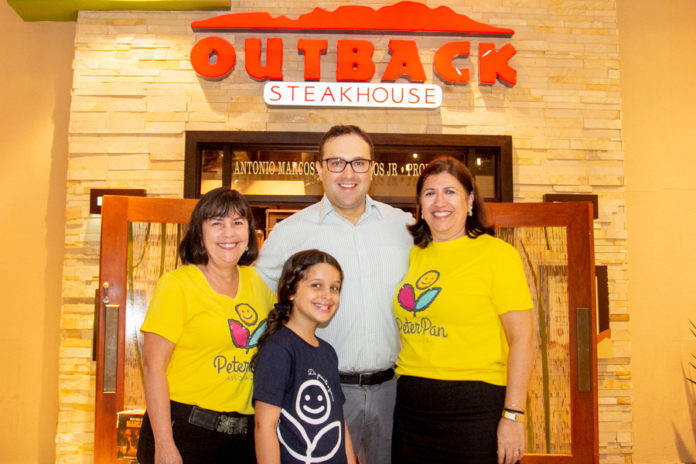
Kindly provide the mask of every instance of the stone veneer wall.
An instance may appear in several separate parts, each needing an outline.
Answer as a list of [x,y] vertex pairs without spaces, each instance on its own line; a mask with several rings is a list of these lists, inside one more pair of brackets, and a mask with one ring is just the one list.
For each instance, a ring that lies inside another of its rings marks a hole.
[[[200,79],[191,68],[188,54],[197,37],[190,29],[191,21],[211,17],[212,13],[144,12],[81,12],[77,23],[70,130],[67,211],[60,360],[59,422],[56,442],[58,463],[92,462],[94,406],[95,364],[91,361],[94,293],[98,285],[100,217],[88,214],[90,188],[146,188],[149,196],[178,197],[183,196],[184,130],[322,131],[336,123],[357,123],[369,132],[487,134],[504,134],[513,136],[515,202],[540,202],[544,193],[591,193],[599,195],[599,218],[595,223],[596,263],[608,265],[613,358],[599,360],[599,419],[601,463],[631,463],[631,391],[629,314],[627,302],[624,181],[616,8],[615,0],[521,0],[514,2],[483,0],[454,0],[446,3],[456,12],[488,24],[515,29],[512,39],[494,39],[498,46],[510,42],[518,51],[510,63],[518,72],[517,86],[479,86],[476,53],[479,37],[472,38],[471,81],[467,86],[443,86],[444,100],[440,110],[282,109],[266,107],[262,95],[263,84],[249,78],[243,67],[243,37],[271,35],[252,33],[224,34],[237,50],[237,63],[231,75],[217,82]],[[441,44],[457,38],[433,36],[358,35],[375,43],[376,82],[387,64],[389,38],[416,39],[430,83],[441,83],[432,72],[432,54]],[[232,0],[232,12],[259,11],[294,16],[308,12],[318,4],[314,1],[255,1],[247,8],[241,0]],[[273,35],[284,37],[284,80],[302,80],[302,57],[294,49],[299,34]],[[339,35],[321,34],[329,40],[329,53],[322,58],[322,76],[330,81],[335,71],[335,42]],[[319,6],[330,10],[348,2],[322,2]],[[360,4],[378,7],[388,4],[367,1]],[[426,2],[434,8],[441,2]]]

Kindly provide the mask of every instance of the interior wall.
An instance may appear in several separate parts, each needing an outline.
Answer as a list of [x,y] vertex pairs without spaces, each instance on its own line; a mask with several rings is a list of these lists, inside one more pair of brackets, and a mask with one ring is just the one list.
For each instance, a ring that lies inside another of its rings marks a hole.
[[620,38],[621,84],[627,184],[626,198],[627,206],[629,298],[631,309],[631,338],[632,342],[634,464],[653,463],[696,462],[696,400],[693,386],[685,377],[696,379],[696,370],[689,366],[689,361],[696,363],[691,354],[696,354],[696,336],[689,329],[690,320],[696,323],[696,243],[693,236],[696,225],[696,143],[693,136],[696,119],[696,66],[694,22],[696,18],[696,3],[691,0],[656,2],[649,0],[617,0]]
[[[77,21],[69,143],[69,181],[66,199],[65,253],[61,337],[57,463],[75,463],[77,454],[85,460],[94,445],[93,418],[84,412],[94,408],[91,318],[94,313],[94,294],[98,286],[99,216],[88,214],[90,188],[146,188],[148,196],[181,197],[183,186],[185,130],[322,131],[337,123],[358,124],[369,132],[452,134],[505,134],[513,136],[514,201],[537,202],[547,193],[598,194],[600,212],[594,228],[596,262],[607,266],[610,291],[611,352],[598,362],[600,459],[605,464],[630,462],[632,452],[629,315],[626,273],[624,173],[619,76],[618,31],[615,0],[579,0],[495,2],[488,0],[449,0],[447,6],[478,21],[516,30],[513,38],[471,38],[474,51],[482,41],[492,41],[498,49],[510,41],[517,51],[511,63],[518,73],[518,84],[512,88],[499,84],[481,85],[476,55],[467,61],[473,77],[467,85],[445,86],[442,106],[436,110],[268,107],[263,101],[263,85],[245,72],[244,37],[268,37],[270,33],[222,33],[238,51],[235,69],[224,79],[209,80],[196,75],[190,64],[191,47],[205,34],[191,31],[191,22],[215,15],[203,12],[169,12],[81,11]],[[272,5],[233,3],[232,12],[267,11],[270,15],[298,15],[316,8],[316,0],[279,1]],[[304,60],[295,47],[301,33],[282,34],[284,81],[302,80]],[[414,37],[428,82],[442,83],[433,71],[433,54],[450,38],[426,35]],[[389,40],[400,35],[368,33],[359,36],[375,45],[376,82],[387,67]],[[329,48],[322,60],[322,76],[327,79],[335,73],[338,34],[327,34]],[[346,2],[322,2],[323,8],[334,9]],[[369,3],[376,7],[388,2]]]
[[[627,182],[630,317],[632,345],[634,464],[696,461],[693,419],[696,399],[685,375],[695,378],[686,361],[696,350],[696,339],[688,329],[689,320],[696,322],[696,288],[693,284],[696,264],[696,245],[692,236],[696,219],[695,144],[691,139],[696,95],[693,20],[696,16],[696,5],[690,0],[657,3],[646,0],[617,0],[621,59],[621,82]],[[57,410],[60,289],[64,234],[68,113],[75,23],[24,23],[5,2],[0,2],[0,33],[6,45],[0,52],[4,70],[0,92],[0,190],[4,245],[0,251],[0,288],[5,300],[0,315],[0,409],[5,415],[0,424],[0,463],[53,462]]]
[[55,461],[55,442],[58,407],[58,356],[68,143],[67,139],[75,23],[25,23],[4,1],[0,1],[0,43],[0,62],[3,66],[0,94],[0,220],[3,226],[0,254],[0,293],[3,298],[0,314],[0,395],[0,462],[8,464],[21,463],[49,463]]

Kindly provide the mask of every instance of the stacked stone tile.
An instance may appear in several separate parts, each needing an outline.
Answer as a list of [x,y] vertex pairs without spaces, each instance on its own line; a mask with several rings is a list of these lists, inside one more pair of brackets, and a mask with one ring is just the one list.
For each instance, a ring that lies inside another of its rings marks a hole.
[[[263,84],[253,80],[244,72],[243,38],[279,36],[265,33],[223,34],[237,49],[237,63],[231,75],[219,81],[202,80],[193,71],[188,57],[192,46],[203,34],[193,34],[190,22],[214,16],[210,13],[150,12],[81,12],[77,23],[70,128],[68,191],[60,360],[60,406],[57,441],[57,463],[91,463],[93,446],[95,364],[91,361],[94,297],[99,275],[100,217],[88,214],[90,188],[146,188],[149,196],[182,197],[184,162],[184,130],[321,131],[336,123],[357,123],[369,132],[510,135],[513,139],[515,202],[540,202],[544,193],[590,193],[599,195],[599,218],[595,223],[596,263],[608,265],[613,357],[599,361],[599,415],[601,463],[631,462],[631,384],[624,185],[617,21],[615,1],[559,0],[555,1],[523,0],[512,2],[481,0],[447,2],[451,9],[482,22],[515,30],[514,37],[492,39],[499,46],[510,42],[518,51],[510,63],[519,73],[516,87],[479,85],[476,55],[479,38],[472,36],[471,79],[468,85],[446,86],[433,74],[432,56],[440,45],[457,37],[426,36],[358,35],[375,43],[376,81],[388,62],[389,38],[416,39],[429,83],[441,84],[445,95],[440,110],[405,110],[321,108],[280,109],[267,107],[263,101]],[[232,0],[232,12],[261,11],[293,17],[308,12],[319,4],[305,0],[256,2],[251,6]],[[295,49],[300,34],[283,34],[285,80],[302,80],[303,57]],[[329,42],[329,51],[322,59],[322,76],[329,81],[335,74],[336,34],[322,34]],[[346,2],[323,2],[320,6],[330,10]],[[381,8],[389,3],[366,1],[360,4]]]

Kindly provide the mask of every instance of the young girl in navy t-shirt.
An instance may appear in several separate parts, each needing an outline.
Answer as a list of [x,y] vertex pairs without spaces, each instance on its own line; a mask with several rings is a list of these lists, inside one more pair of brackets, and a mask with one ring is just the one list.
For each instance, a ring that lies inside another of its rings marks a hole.
[[302,463],[355,464],[356,460],[348,431],[344,421],[342,407],[345,400],[340,385],[337,355],[332,346],[315,335],[316,325],[328,322],[337,309],[343,275],[339,264],[330,254],[316,250],[305,250],[292,255],[284,265],[278,284],[278,302],[268,316],[268,329],[260,340],[258,353],[252,361],[254,372],[255,442],[258,464]]

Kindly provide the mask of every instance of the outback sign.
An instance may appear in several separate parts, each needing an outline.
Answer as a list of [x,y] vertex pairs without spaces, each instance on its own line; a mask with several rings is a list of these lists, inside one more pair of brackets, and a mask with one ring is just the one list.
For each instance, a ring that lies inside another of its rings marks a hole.
[[[342,6],[333,11],[318,8],[295,19],[258,12],[227,14],[193,22],[190,27],[196,32],[240,32],[307,33],[313,36],[298,39],[295,45],[298,54],[304,55],[304,82],[283,82],[283,37],[267,38],[264,45],[261,38],[252,36],[244,38],[244,63],[247,74],[255,80],[265,80],[264,99],[268,105],[291,106],[327,106],[437,108],[442,102],[441,86],[426,83],[426,74],[415,40],[391,39],[388,46],[391,57],[378,82],[373,82],[377,70],[373,58],[375,47],[371,41],[352,38],[341,38],[336,41],[336,76],[322,76],[322,56],[328,52],[328,39],[315,37],[319,34],[354,33],[389,33],[450,36],[511,37],[515,31],[477,22],[444,6],[432,8],[420,3],[406,1],[377,9],[353,5]],[[233,45],[222,37],[216,35],[202,38],[193,46],[190,57],[193,68],[200,76],[210,79],[222,79],[232,72],[236,63],[237,53]],[[493,42],[478,42],[478,83],[493,85],[497,81],[509,86],[516,85],[517,73],[508,63],[517,51],[509,42],[497,49]],[[467,59],[471,52],[470,40],[444,42],[435,52],[433,58],[433,71],[445,84],[464,84],[470,82],[470,68],[455,66],[455,59]],[[403,77],[410,83],[395,83]],[[265,64],[262,59],[265,45]]]

